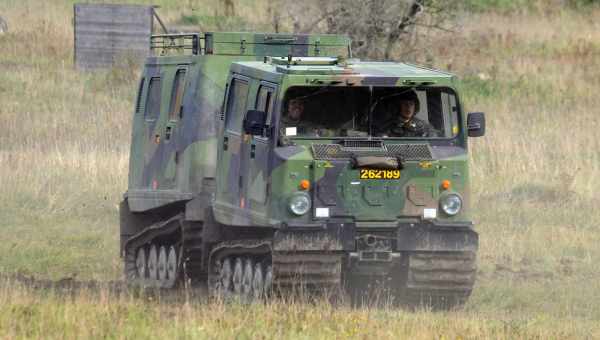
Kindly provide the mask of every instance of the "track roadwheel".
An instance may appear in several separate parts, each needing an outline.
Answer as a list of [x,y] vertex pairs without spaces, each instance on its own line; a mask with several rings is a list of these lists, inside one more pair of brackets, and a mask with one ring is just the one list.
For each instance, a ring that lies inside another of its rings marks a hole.
[[272,265],[268,265],[265,273],[264,284],[264,293],[266,296],[270,296],[272,292],[273,288],[273,272]]
[[231,262],[230,258],[225,258],[221,264],[221,268],[219,274],[219,280],[218,285],[219,289],[218,293],[225,296],[231,292],[232,288],[232,283],[233,271]]
[[264,281],[263,268],[261,263],[256,263],[254,271],[254,274],[252,282],[252,295],[255,300],[258,300],[262,298],[264,294]]
[[167,277],[166,280],[166,285],[170,288],[174,286],[176,282],[178,274],[177,271],[178,263],[177,252],[174,246],[170,246],[167,257],[166,270]]
[[252,259],[249,258],[244,261],[243,275],[242,280],[242,290],[241,294],[244,299],[249,299],[252,295],[252,287],[254,271],[254,267]]
[[243,268],[243,263],[242,258],[237,257],[235,261],[233,272],[232,283],[233,281],[233,290],[236,295],[240,296],[242,291]]
[[152,284],[156,284],[158,281],[158,268],[157,264],[158,260],[158,252],[156,247],[153,243],[150,248],[148,256],[147,266],[148,272],[148,277],[150,280]]
[[163,246],[159,247],[158,256],[157,268],[159,284],[161,287],[166,285],[167,277],[167,255],[166,248]]
[[143,246],[138,249],[136,257],[136,269],[137,277],[142,280],[146,279],[147,271],[147,263],[146,250]]

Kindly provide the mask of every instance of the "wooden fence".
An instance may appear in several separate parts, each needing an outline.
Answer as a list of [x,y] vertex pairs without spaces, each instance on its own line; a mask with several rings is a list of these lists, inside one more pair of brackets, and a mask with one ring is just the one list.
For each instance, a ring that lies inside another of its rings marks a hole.
[[74,4],[74,40],[75,65],[80,69],[93,69],[111,67],[118,64],[128,62],[140,62],[150,53],[150,38],[152,33],[154,8],[150,6],[103,4]]

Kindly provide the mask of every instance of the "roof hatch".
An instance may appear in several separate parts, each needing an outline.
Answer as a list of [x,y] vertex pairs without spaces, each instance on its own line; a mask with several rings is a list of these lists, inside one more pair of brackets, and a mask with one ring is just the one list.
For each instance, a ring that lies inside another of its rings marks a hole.
[[281,73],[292,74],[351,74],[355,73],[352,69],[347,67],[347,62],[345,58],[341,57],[289,57],[267,57],[265,61],[276,67],[277,72]]

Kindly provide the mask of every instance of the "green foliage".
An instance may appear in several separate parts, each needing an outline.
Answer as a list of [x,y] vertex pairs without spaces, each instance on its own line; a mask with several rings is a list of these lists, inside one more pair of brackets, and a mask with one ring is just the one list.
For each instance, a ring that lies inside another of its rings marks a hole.
[[[18,272],[42,278],[61,278],[117,280],[123,273],[118,253],[118,203],[125,189],[132,105],[138,77],[135,69],[80,74],[72,68],[71,1],[0,0],[2,14],[11,24],[11,31],[0,38],[0,186],[0,338],[208,338],[212,339],[413,338],[419,339],[498,338],[580,339],[600,337],[600,277],[597,270],[600,262],[600,211],[596,208],[600,191],[598,183],[600,161],[597,112],[600,102],[594,91],[599,85],[598,34],[588,22],[597,16],[574,11],[545,19],[530,13],[520,19],[484,13],[470,18],[467,24],[477,34],[439,46],[451,46],[445,52],[433,51],[442,62],[452,61],[454,70],[463,80],[462,97],[470,108],[487,112],[488,135],[470,141],[474,221],[481,238],[477,285],[465,311],[445,313],[407,312],[401,310],[333,308],[327,305],[280,303],[248,305],[205,303],[191,298],[182,303],[166,296],[138,296],[131,291],[117,297],[106,290],[61,292],[36,289],[1,277]],[[189,20],[187,24],[218,26],[218,22],[201,16],[184,19],[180,13],[189,13],[186,6],[209,2],[159,0],[168,22]],[[467,0],[476,11],[514,10],[527,1]],[[568,3],[586,9],[599,1],[573,0]]]
[[506,11],[513,10],[526,7],[530,5],[532,1],[526,0],[465,0],[464,3],[465,7],[469,10],[478,12],[481,11]]
[[461,87],[463,97],[476,101],[487,99],[492,100],[497,100],[508,97],[519,98],[527,96],[535,95],[544,106],[551,106],[556,104],[560,100],[552,96],[555,90],[552,84],[541,82],[532,77],[509,77],[511,76],[497,78],[488,76],[487,74],[483,73],[478,75],[465,76],[462,80]]
[[[464,5],[467,10],[476,12],[493,11],[508,12],[521,10],[538,9],[544,9],[546,8],[551,9],[557,5],[547,0],[469,0],[464,0]],[[564,0],[563,4],[570,7],[582,9],[583,7],[596,6],[600,4],[600,0]]]
[[588,6],[599,6],[600,4],[600,0],[567,0],[568,4],[574,7],[580,8]]

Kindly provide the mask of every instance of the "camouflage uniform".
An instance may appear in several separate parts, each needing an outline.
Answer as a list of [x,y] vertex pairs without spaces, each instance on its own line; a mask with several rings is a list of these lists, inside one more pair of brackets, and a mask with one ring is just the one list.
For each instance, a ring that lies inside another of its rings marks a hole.
[[402,120],[397,120],[393,122],[387,127],[381,130],[383,131],[378,134],[380,135],[385,135],[389,137],[439,137],[439,132],[433,128],[430,124],[418,118],[414,117],[404,123]]

